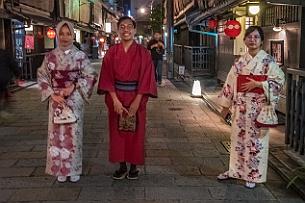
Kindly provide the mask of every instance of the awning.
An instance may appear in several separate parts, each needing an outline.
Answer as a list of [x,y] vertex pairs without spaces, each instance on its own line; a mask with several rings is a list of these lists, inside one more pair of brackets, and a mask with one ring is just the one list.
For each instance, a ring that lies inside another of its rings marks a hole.
[[190,19],[189,23],[192,27],[193,26],[197,24],[201,21],[216,14],[220,14],[226,11],[230,8],[232,8],[248,1],[249,0],[226,0],[228,1],[224,1],[218,5],[214,7],[208,9],[204,11],[202,11],[203,13],[192,19]]
[[77,24],[74,25],[75,28],[80,30],[83,31],[90,33],[93,33],[98,30],[94,30],[94,29],[90,27],[84,26]]

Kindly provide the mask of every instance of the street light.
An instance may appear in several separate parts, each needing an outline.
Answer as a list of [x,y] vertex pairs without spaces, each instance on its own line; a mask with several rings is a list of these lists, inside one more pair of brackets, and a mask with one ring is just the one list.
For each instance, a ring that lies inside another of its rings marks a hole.
[[141,14],[145,14],[146,10],[145,8],[140,8],[140,12]]

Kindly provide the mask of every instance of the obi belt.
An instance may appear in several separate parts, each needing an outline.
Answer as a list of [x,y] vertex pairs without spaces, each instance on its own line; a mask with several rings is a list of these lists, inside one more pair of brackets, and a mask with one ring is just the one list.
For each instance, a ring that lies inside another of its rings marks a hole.
[[115,81],[115,87],[117,90],[128,91],[133,91],[137,90],[138,86],[138,82],[136,81]]
[[77,81],[80,76],[80,71],[78,70],[52,70],[51,72],[52,84],[53,88],[65,88],[72,84],[73,83]]

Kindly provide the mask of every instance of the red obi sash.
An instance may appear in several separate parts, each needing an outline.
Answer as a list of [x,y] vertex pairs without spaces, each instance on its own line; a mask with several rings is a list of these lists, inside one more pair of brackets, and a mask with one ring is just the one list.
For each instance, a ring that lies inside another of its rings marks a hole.
[[[256,81],[266,81],[268,77],[267,75],[238,75],[237,80],[237,92],[244,92],[240,89],[242,89],[242,85],[245,83],[249,82],[251,80],[247,79],[250,78]],[[251,92],[259,94],[264,94],[264,92],[263,88],[258,88],[258,87],[253,89],[249,92]]]

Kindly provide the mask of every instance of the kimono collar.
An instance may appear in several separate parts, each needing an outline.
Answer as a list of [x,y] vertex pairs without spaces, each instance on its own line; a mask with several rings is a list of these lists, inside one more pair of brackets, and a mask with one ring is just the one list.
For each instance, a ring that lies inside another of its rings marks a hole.
[[247,61],[252,60],[258,60],[265,57],[267,54],[264,50],[261,49],[255,56],[256,57],[253,57],[247,52],[245,56],[245,57]]

